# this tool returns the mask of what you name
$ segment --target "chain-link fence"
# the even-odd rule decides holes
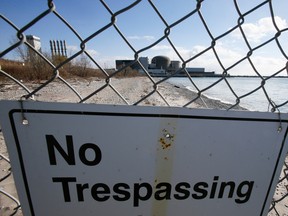
[[[18,20],[6,11],[10,7],[17,7],[10,1],[0,8],[1,49],[0,58],[0,99],[29,99],[45,101],[59,101],[138,105],[197,107],[224,109],[253,109],[257,111],[288,112],[287,76],[288,24],[281,12],[287,6],[285,1],[272,0],[260,1],[224,1],[222,6],[220,1],[200,0],[187,2],[175,9],[168,1],[164,6],[157,1],[145,0],[118,2],[100,0],[95,2],[96,6],[88,9],[99,15],[93,20],[83,15],[87,12],[82,3],[73,7],[77,12],[71,10],[73,2],[66,3],[66,7],[59,1],[38,2],[35,7],[29,3],[28,12],[24,7],[21,13],[29,15],[27,20]],[[15,191],[9,159],[2,134],[0,134],[0,165],[1,169],[0,182],[0,215],[21,215],[20,205]],[[288,157],[287,156],[268,215],[288,215]],[[102,58],[91,46],[99,46],[104,41],[109,54]],[[50,54],[41,47],[39,39],[50,37]],[[163,48],[172,60],[162,55],[153,58],[151,64],[145,56],[152,55],[156,52],[163,53]],[[190,42],[191,49],[183,49],[183,42]],[[78,47],[65,44],[70,40],[77,43]],[[65,41],[52,40],[56,37],[61,37]],[[245,76],[238,76],[240,71],[245,71]],[[204,68],[199,68],[199,66],[208,68],[212,72],[206,72]],[[228,18],[230,27],[224,25]],[[109,63],[116,61],[116,68]],[[123,54],[122,50],[128,50],[128,54]],[[140,43],[141,38],[146,43]],[[225,98],[228,94],[230,99]],[[115,48],[114,40],[117,44]]]

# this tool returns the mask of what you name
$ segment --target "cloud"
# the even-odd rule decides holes
[[[96,61],[102,68],[107,69],[115,68],[116,64],[115,66],[115,60],[130,60],[134,59],[128,56],[106,56],[102,55],[95,58],[94,58]]]
[[[240,43],[234,38],[242,35],[237,35],[233,32],[233,37],[228,37],[223,40],[217,41],[215,48],[221,62],[226,69],[232,66],[247,55],[248,49],[244,43]],[[259,72],[263,75],[271,75],[284,66],[283,59],[277,57],[270,49],[266,50],[264,49],[252,54],[251,59]],[[244,30],[249,40],[251,37],[253,41],[259,40],[272,33],[277,33],[270,18],[263,18],[254,23],[246,23],[242,25]],[[204,67],[206,71],[214,71],[217,73],[222,73],[223,71],[212,50],[209,50],[198,57],[187,63],[187,67]],[[168,56],[172,60],[180,60],[179,57],[170,44],[163,42],[152,47],[139,55],[140,56],[148,56],[150,60],[155,56],[160,55]],[[115,56],[111,53],[112,55],[100,53],[92,49],[87,49],[87,51],[103,68],[115,68],[115,59],[133,59],[135,56]],[[177,51],[185,61],[191,58],[206,49],[207,46],[200,44],[192,46],[177,46],[175,42]],[[227,72],[233,75],[256,75],[248,61],[245,60]],[[287,22],[279,17],[275,17],[276,22],[279,29],[287,28]],[[130,40],[144,40],[144,38],[149,39],[149,36],[130,36]],[[81,49],[75,45],[68,48],[77,52]]]
[[[93,49],[87,49],[89,50],[85,50],[93,57],[95,57],[99,55],[99,52]]]
[[[160,50],[165,50],[169,51],[173,49],[172,48],[170,45],[156,45],[152,47],[151,50],[159,51]]]
[[[263,38],[269,35],[275,36],[273,35],[276,33],[276,29],[274,25],[273,24],[271,17],[265,17],[260,19],[255,23],[245,23],[241,25],[242,28],[245,34],[249,41],[250,42],[258,42]],[[287,21],[278,16],[275,16],[275,22],[277,26],[280,30],[288,27]],[[242,38],[242,36],[240,30],[237,30],[232,32],[231,36],[236,38],[238,39]]]
[[[75,53],[75,52],[79,51],[79,46],[73,45],[67,45],[67,51],[71,53]]]
[[[261,56],[261,54],[253,53],[251,59],[254,65],[258,71],[262,75],[271,75],[279,70],[284,67],[286,63],[286,59],[273,56]],[[229,68],[241,59],[246,56],[246,52],[236,47],[232,47],[224,43],[218,42],[215,48],[219,58],[221,62],[225,68]],[[215,71],[216,73],[220,73],[224,72],[211,49],[210,51],[206,52],[200,56],[193,60],[186,65],[189,67],[204,67],[206,71]],[[252,67],[247,60],[245,60],[227,72],[233,75],[256,75]],[[194,56],[206,49],[206,47],[201,45],[197,45],[189,49],[182,47],[176,47],[181,55],[185,60],[189,59]],[[167,56],[174,60],[171,55],[172,52],[167,50]]]
[[[145,36],[139,36],[136,35],[132,36],[128,36],[127,38],[131,40],[143,40],[150,41],[156,39],[154,38],[156,37],[147,35]]]
[[[81,50],[79,46],[73,45],[68,45],[67,48],[68,55],[71,55],[76,53],[80,51]],[[94,49],[85,49],[92,57],[96,57],[96,56],[100,55],[100,53]]]
[[[261,75],[270,75],[274,73],[280,69],[286,64],[286,60],[272,56],[264,56],[258,55],[255,53],[250,57],[253,63]],[[239,60],[247,55],[236,49],[230,49],[232,48],[221,43],[217,43],[217,45],[215,48],[220,59],[225,68],[229,68]],[[187,67],[204,67],[206,71],[214,71],[217,73],[222,73],[223,71],[216,58],[212,50],[210,50],[187,64]],[[148,56],[150,60],[157,55],[163,55],[167,56],[172,60],[179,60],[173,49],[168,45],[160,45],[154,47],[155,51],[151,47],[151,51]],[[94,59],[104,68],[115,68],[115,60],[124,59],[133,59],[133,56],[107,56],[99,55]],[[248,61],[247,60],[242,62],[227,72],[233,75],[256,75]],[[202,51],[207,47],[198,45],[191,48],[191,49],[183,47],[176,47],[176,48],[184,60],[188,60],[193,56]]]

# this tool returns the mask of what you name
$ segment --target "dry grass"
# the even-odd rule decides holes
[[[0,59],[1,70],[5,72],[18,80],[29,81],[46,80],[52,77],[54,74],[55,69],[48,64],[44,61],[40,59],[33,64],[14,61],[4,59]],[[76,77],[87,78],[96,77],[101,78],[105,78],[109,75],[115,73],[115,69],[105,69],[105,71],[100,71],[102,70],[89,67],[83,67],[76,65],[72,65],[71,63],[67,63],[62,67],[58,69],[60,76],[64,78],[78,78]],[[143,75],[136,70],[129,69],[125,69],[125,70],[117,72],[114,77],[131,77],[139,76]],[[0,80],[5,80],[6,78],[3,73],[0,72]]]

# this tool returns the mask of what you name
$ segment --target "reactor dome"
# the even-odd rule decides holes
[[[161,69],[161,68],[166,70],[170,65],[171,61],[170,61],[169,57],[163,56],[155,56],[154,58],[153,56],[152,62],[151,60],[152,64],[155,64],[157,69]]]

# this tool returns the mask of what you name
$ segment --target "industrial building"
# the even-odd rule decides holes
[[[134,60],[116,60],[116,69],[118,70],[126,66],[130,66],[133,70],[138,70],[139,72],[143,72],[143,68],[148,71],[151,76],[158,77],[168,76],[172,74],[177,73],[173,76],[177,76],[181,77],[186,76],[186,72],[187,71],[189,75],[192,77],[198,77],[217,76],[214,71],[212,72],[207,72],[206,73],[205,68],[198,67],[200,68],[192,67],[193,68],[186,67],[186,70],[186,71],[179,69],[181,69],[181,65],[180,61],[170,60],[170,58],[166,56],[156,56],[152,58],[151,63],[149,63],[149,61],[148,57],[141,57],[139,58],[139,62]],[[143,67],[142,69],[141,64]],[[140,61],[141,65],[139,63]]]
[[[28,43],[36,50],[40,52],[41,52],[41,42],[40,38],[32,35],[27,35],[26,38]]]
[[[27,35],[26,38],[27,41],[36,51],[41,53],[41,42],[40,38],[33,35]],[[35,62],[39,57],[37,53],[33,50],[29,48],[30,49],[27,49],[28,52],[27,59],[24,60],[30,62]]]

